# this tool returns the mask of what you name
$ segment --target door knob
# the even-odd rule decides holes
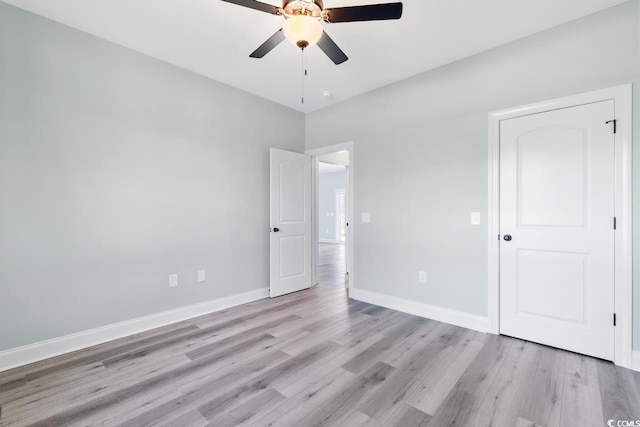
[[[507,233],[504,237],[505,242],[506,241],[510,241],[512,240],[512,236],[508,234]]]
[[[277,232],[276,233],[280,231],[280,229],[276,227],[274,227],[273,230],[273,232]]]

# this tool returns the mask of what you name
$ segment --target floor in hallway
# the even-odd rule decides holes
[[[348,276],[346,273],[346,246],[343,244],[321,243],[319,245],[319,283],[322,285],[327,285],[344,287],[346,282],[348,281]]]

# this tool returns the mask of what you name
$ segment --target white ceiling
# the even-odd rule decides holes
[[[399,21],[388,21],[324,24],[326,31],[351,59],[337,67],[315,46],[307,50],[308,75],[305,85],[305,104],[301,106],[301,55],[299,49],[285,41],[262,59],[252,59],[247,56],[282,25],[283,18],[217,0],[2,0],[14,5],[162,60],[301,111],[309,112],[371,90],[621,3],[625,0],[404,0],[404,15]],[[383,2],[387,0],[324,0],[326,8]],[[326,89],[334,94],[330,100],[321,95]],[[264,0],[275,5],[280,5],[279,0]]]

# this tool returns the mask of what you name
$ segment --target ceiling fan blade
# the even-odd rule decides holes
[[[346,55],[329,36],[325,31],[317,44],[320,49],[337,65],[338,65],[348,60],[348,58]]]
[[[251,52],[250,57],[255,58],[261,58],[263,57],[272,50],[283,41],[284,41],[285,37],[284,33],[282,29],[280,29],[268,39],[252,53]]]
[[[250,0],[221,0],[223,1],[234,4],[257,10],[268,13],[276,15],[280,14],[280,9],[277,7],[270,4],[263,3],[258,1]]]
[[[402,15],[403,5],[400,1],[396,3],[380,4],[346,7],[329,9],[325,10],[326,16],[325,21],[329,23],[384,20],[400,19]]]

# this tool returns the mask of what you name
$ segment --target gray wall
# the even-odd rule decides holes
[[[336,221],[338,220],[336,198],[336,190],[344,190],[346,187],[346,171],[344,167],[342,172],[323,173],[319,175],[318,192],[318,199],[319,212],[318,229],[319,239],[336,241]],[[335,216],[327,216],[328,213],[331,213]]]
[[[619,6],[369,93],[326,109],[307,115],[306,142],[308,149],[349,141],[355,141],[354,167],[355,191],[355,277],[360,288],[480,315],[487,315],[487,125],[489,112],[534,102],[632,82],[635,86],[634,209],[639,212],[640,149],[638,142],[639,25],[638,1],[634,0]],[[635,347],[640,349],[640,275],[635,275]],[[640,268],[639,216],[634,216],[634,268]],[[483,212],[482,226],[470,226],[471,211]],[[427,286],[416,283],[418,270],[427,270],[429,279]],[[364,225],[357,219],[361,212],[372,212],[372,222]]]
[[[0,2],[0,350],[10,348],[157,312],[268,286],[268,148],[272,146],[297,151],[304,151],[304,118],[302,114],[7,5]],[[180,286],[168,288],[169,273],[180,273]],[[196,270],[205,268],[208,281],[196,285]]]

